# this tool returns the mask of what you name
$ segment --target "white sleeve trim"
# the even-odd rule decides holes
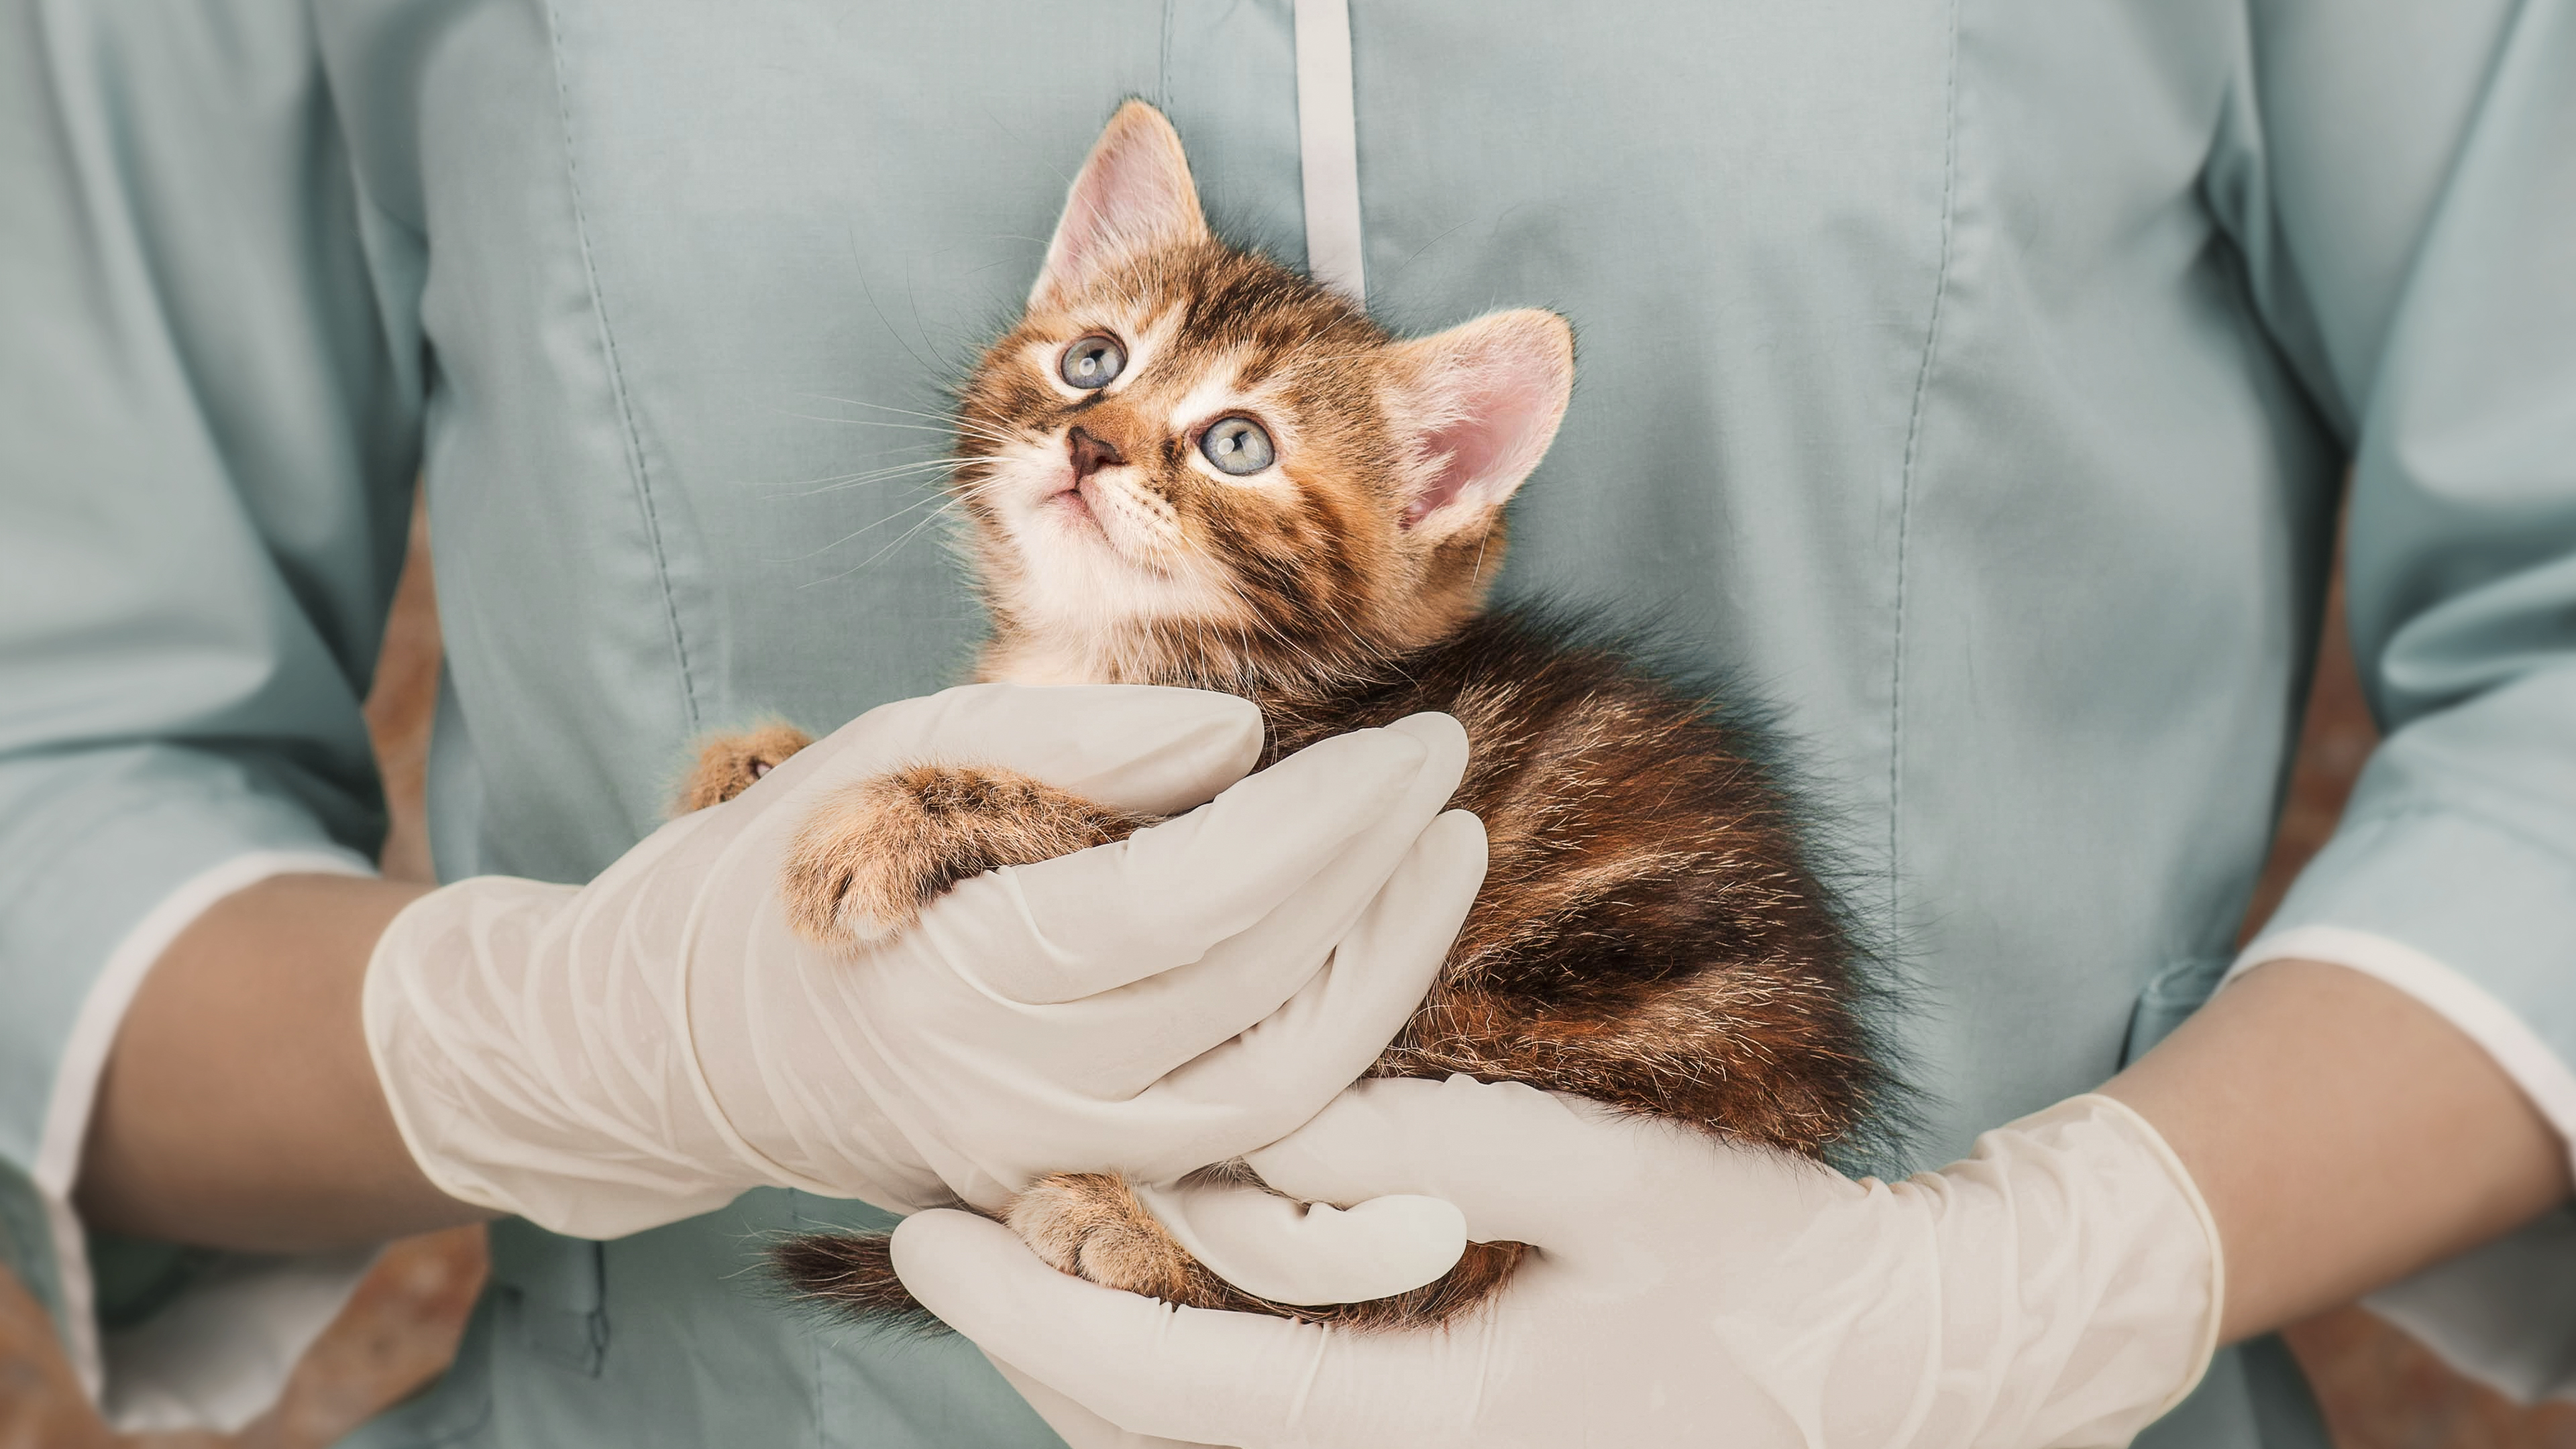
[[[354,853],[323,851],[259,851],[237,856],[182,883],[136,923],[119,942],[84,998],[58,1064],[31,1177],[45,1211],[65,1318],[64,1329],[74,1370],[93,1403],[102,1401],[105,1374],[96,1318],[95,1288],[81,1225],[70,1202],[101,1075],[124,1015],[147,973],[175,938],[216,902],[256,882],[292,872],[372,877],[374,869]]]
[[[2232,963],[2221,986],[2263,963],[2291,959],[2315,960],[2356,970],[2405,992],[2446,1019],[2484,1049],[2566,1142],[2576,1162],[2576,1074],[2515,1012],[2469,978],[2412,947],[2374,933],[2325,925],[2306,925],[2263,935],[2244,949]]]

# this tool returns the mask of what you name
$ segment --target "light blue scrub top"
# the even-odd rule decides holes
[[[1508,588],[1565,590],[1653,615],[1779,702],[1920,985],[1900,1031],[1929,1104],[1910,1161],[1942,1162],[1983,1128],[2093,1086],[2197,999],[2229,952],[2284,784],[2348,459],[2353,637],[2389,740],[2280,922],[2344,925],[2404,943],[2476,981],[2565,1058],[2576,1045],[2576,104],[2576,7],[2561,0],[2131,0],[2125,2],[1353,0],[1358,162],[1371,305],[1398,329],[1431,330],[1506,304],[1560,308],[1579,328],[1581,378],[1561,438],[1520,499]],[[383,819],[360,716],[417,474],[425,477],[449,656],[430,781],[438,869],[585,880],[654,826],[691,736],[775,710],[815,727],[957,680],[980,630],[920,474],[834,483],[938,454],[942,390],[1026,293],[1072,170],[1121,96],[1150,97],[1178,123],[1219,229],[1296,262],[1304,253],[1291,13],[1285,0],[821,5],[810,0],[244,0],[157,6],[14,0],[0,45],[0,1235],[11,1266],[59,1306],[60,1269],[26,1180],[71,1018],[113,947],[174,886],[246,850],[374,847]],[[770,1234],[874,1217],[861,1207],[764,1190],[712,1216],[599,1246],[503,1225],[494,1281],[450,1379],[358,1436],[357,1444],[1021,1446],[1051,1439],[963,1342],[886,1343],[816,1323],[752,1268]],[[2198,1395],[2142,1443],[2225,1447],[2322,1442],[2285,1354],[2225,1354]]]

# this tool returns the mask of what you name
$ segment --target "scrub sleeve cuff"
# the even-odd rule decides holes
[[[2403,811],[2348,821],[2302,876],[2261,934],[2237,956],[2220,985],[2273,960],[2304,959],[2339,965],[2392,985],[2437,1013],[2486,1051],[2560,1136],[2576,1164],[2576,1079],[2565,1045],[2576,1038],[2576,998],[2567,969],[2576,953],[2576,868],[2520,833],[2457,811]],[[2576,1398],[2576,1213],[2563,1206],[2532,1226],[2375,1293],[2364,1301],[2467,1375],[2520,1402]]]
[[[133,1331],[130,1342],[102,1343],[87,1237],[70,1201],[101,1077],[126,1011],[150,969],[175,939],[215,903],[259,881],[283,874],[375,875],[373,868],[351,851],[250,850],[185,879],[124,934],[83,997],[57,1066],[31,1174],[55,1260],[67,1353],[83,1387],[120,1430],[208,1428],[234,1431],[273,1403],[295,1362],[342,1305],[373,1258],[373,1251],[314,1259],[243,1259],[212,1275],[206,1304],[192,1305],[185,1296]]]

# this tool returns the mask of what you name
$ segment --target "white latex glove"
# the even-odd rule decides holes
[[[614,1237],[714,1209],[749,1187],[775,1183],[905,1211],[961,1199],[992,1208],[1046,1172],[1116,1170],[1160,1181],[1282,1136],[1363,1071],[1421,1000],[1483,877],[1483,829],[1463,811],[1437,817],[1463,770],[1467,743],[1455,720],[1433,714],[1328,740],[1239,783],[1262,739],[1255,707],[1233,696],[1172,689],[982,685],[881,707],[795,755],[733,801],[669,823],[583,888],[494,876],[458,882],[407,907],[378,943],[364,987],[365,1034],[401,1132],[426,1174],[448,1194],[581,1237]],[[893,767],[930,760],[1005,765],[1123,810],[1162,813],[1214,801],[1117,844],[965,881],[926,910],[914,930],[849,959],[810,945],[789,930],[777,890],[788,840],[824,791]]]
[[[1431,1193],[1461,1207],[1472,1239],[1525,1241],[1539,1248],[1492,1304],[1442,1331],[1351,1335],[1264,1317],[1173,1308],[1053,1272],[998,1226],[961,1212],[924,1213],[905,1222],[894,1237],[895,1267],[921,1302],[978,1343],[1076,1449],[1114,1445],[1405,1446],[1729,1445],[1729,1449],[2027,1449],[2122,1445],[2194,1386],[2214,1349],[2221,1289],[2215,1230],[2194,1186],[2155,1131],[2120,1102],[2087,1095],[1983,1136],[1968,1160],[1889,1186],[1512,1084],[1365,1082],[1285,1142],[1250,1157],[1265,1179],[1301,1199],[1347,1203],[1389,1193]]]

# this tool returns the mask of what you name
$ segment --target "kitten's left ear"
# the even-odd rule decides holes
[[[1168,120],[1153,105],[1130,99],[1113,116],[1074,181],[1029,304],[1059,305],[1082,292],[1108,268],[1153,249],[1204,240],[1209,236],[1181,142]]]
[[[1540,461],[1556,434],[1569,400],[1573,371],[1573,336],[1568,322],[1552,312],[1526,309],[1493,314],[1399,347],[1413,374],[1391,400],[1390,414],[1399,431],[1410,433],[1416,473],[1404,515],[1404,527],[1415,537],[1431,541],[1483,531]]]

